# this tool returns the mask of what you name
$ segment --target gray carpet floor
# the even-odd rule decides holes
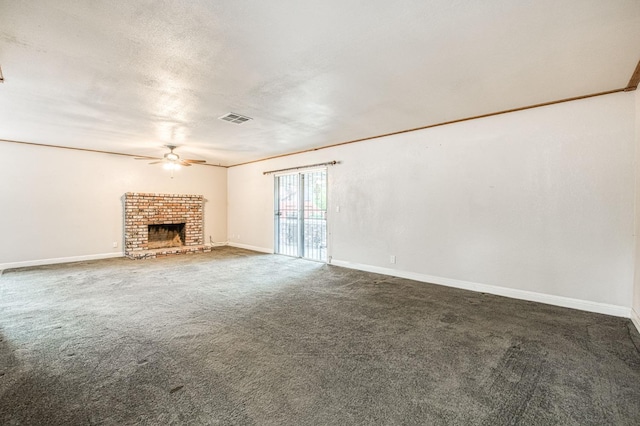
[[[513,425],[517,424],[640,425],[640,338],[629,320],[465,291],[331,266],[304,260],[221,247],[211,253],[144,260],[115,259],[9,270],[0,275],[0,424],[42,425],[223,424],[262,425],[441,425]]]

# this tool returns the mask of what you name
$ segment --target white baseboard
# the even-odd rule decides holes
[[[274,253],[273,249],[269,248],[265,248],[261,247],[238,243],[230,242],[227,244],[232,247],[242,248],[245,249],[260,252],[272,254]]]
[[[477,283],[417,273],[338,260],[333,259],[331,263],[332,265],[403,278],[429,283],[501,296],[553,305],[609,315],[628,318],[631,316],[631,309],[627,307],[596,302],[522,290]],[[638,328],[639,322],[635,322]]]
[[[631,319],[637,330],[640,334],[640,315],[635,309],[631,309]]]
[[[90,255],[76,256],[60,258],[41,259],[35,260],[16,262],[4,263],[0,263],[0,270],[25,267],[38,266],[54,264],[93,260],[121,257],[125,256],[123,252],[114,252],[112,253],[106,253]]]

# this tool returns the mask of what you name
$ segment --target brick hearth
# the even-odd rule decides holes
[[[203,195],[187,195],[136,193],[126,193],[124,197],[125,236],[125,256],[134,259],[152,258],[175,254],[183,254],[210,251],[211,247],[203,245]],[[169,224],[176,224],[185,222],[185,232],[184,245],[180,247],[172,247],[153,249],[148,248],[148,225]]]

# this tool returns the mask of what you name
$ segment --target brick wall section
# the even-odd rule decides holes
[[[185,246],[203,245],[203,195],[182,195],[139,193],[126,193],[124,197],[125,236],[125,254],[128,255],[148,249],[148,224],[162,224],[185,223]]]

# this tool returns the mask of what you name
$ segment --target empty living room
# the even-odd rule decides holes
[[[335,1],[316,2],[105,0],[0,1],[0,294],[0,425],[640,425],[640,31],[639,0]]]

